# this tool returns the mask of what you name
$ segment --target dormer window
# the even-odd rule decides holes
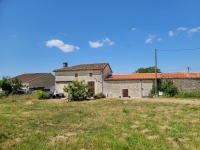
[[[78,77],[78,73],[75,73],[75,77]]]
[[[91,73],[89,73],[89,76],[92,77],[94,75]]]

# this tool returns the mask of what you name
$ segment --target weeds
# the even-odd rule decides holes
[[[174,98],[196,98],[200,99],[200,92],[180,92],[174,96],[176,97]]]
[[[187,105],[168,103],[137,102],[133,100],[126,102],[123,100],[114,99],[98,101],[77,102],[67,103],[63,100],[41,101],[36,100],[31,97],[17,97],[14,103],[12,101],[14,97],[10,97],[0,100],[0,110],[1,114],[0,119],[0,149],[62,149],[108,149],[112,150],[119,149],[171,149],[198,149],[200,141],[199,134],[200,136],[200,109],[198,105]]]

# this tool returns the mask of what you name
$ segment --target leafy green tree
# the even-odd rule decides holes
[[[88,91],[90,87],[86,84],[84,80],[81,81],[75,80],[73,81],[71,82],[73,83],[69,83],[68,86],[64,86],[63,90],[68,93],[68,97],[72,100],[78,101],[86,99],[88,97],[89,93]]]
[[[12,90],[12,94],[18,94],[23,93],[22,90],[23,85],[22,84],[22,80],[21,82],[18,78],[14,78],[11,82]]]
[[[176,86],[174,85],[172,80],[171,79],[167,79],[163,81],[161,85],[161,90],[164,92],[164,96],[168,97],[172,97],[176,95],[178,92],[178,90]]]
[[[8,82],[8,77],[3,77],[1,81],[0,79],[0,87],[6,94],[7,95],[11,93],[12,92],[12,88],[11,83]]]
[[[153,66],[151,67],[144,68],[142,67],[143,68],[139,68],[134,72],[137,73],[155,73],[155,67]],[[161,70],[157,68],[157,73],[161,73]]]

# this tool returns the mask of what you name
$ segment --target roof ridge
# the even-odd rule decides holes
[[[101,62],[99,63],[90,63],[80,64],[78,65],[83,65],[96,64],[100,64],[109,63],[107,62]],[[76,65],[75,64],[75,66],[76,66]]]
[[[71,71],[86,70],[101,70],[105,68],[108,64],[108,62],[105,62],[101,63],[94,63],[84,64],[80,64],[64,68],[65,67],[53,70],[54,72],[61,71]]]

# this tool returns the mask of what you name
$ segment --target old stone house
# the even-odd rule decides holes
[[[8,80],[10,80],[10,81],[15,78],[17,78],[21,81],[24,86],[23,90],[28,90],[30,92],[37,90],[42,90],[47,92],[51,90],[50,89],[55,87],[55,76],[50,73],[24,73],[26,74],[22,74],[14,77]]]
[[[68,67],[68,65],[67,63],[63,63],[63,68],[54,70],[55,74],[55,82],[56,94],[59,93],[63,93],[66,95],[68,93],[64,93],[63,89],[63,87],[74,80],[85,80],[92,88],[91,87],[91,92],[94,94],[103,92],[104,88],[104,80],[108,75],[112,75],[112,71],[109,64],[107,63],[102,63],[88,64],[84,64]]]
[[[155,73],[146,73],[124,74],[112,74],[112,69],[108,63],[104,63],[84,64],[68,67],[67,63],[63,63],[63,68],[58,69],[54,70],[55,74],[55,87],[57,93],[64,93],[67,97],[67,93],[63,92],[63,87],[74,80],[85,80],[92,88],[92,92],[95,94],[103,92],[107,97],[144,97],[148,96],[155,80]],[[180,73],[158,73],[157,75],[158,79],[172,79],[177,87],[178,87],[179,91],[200,91],[200,73],[184,73],[178,72]]]

